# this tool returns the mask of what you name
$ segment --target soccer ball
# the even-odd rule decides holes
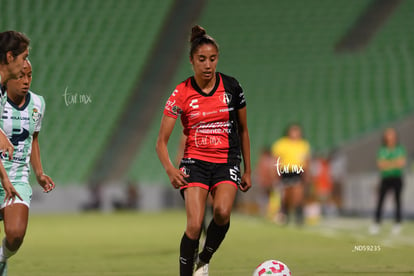
[[[277,260],[267,260],[259,265],[254,271],[252,276],[265,276],[269,275],[282,276],[291,276],[291,273],[287,265]]]

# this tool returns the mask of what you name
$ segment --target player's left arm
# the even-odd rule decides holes
[[[247,114],[246,105],[244,107],[238,110],[238,130],[240,138],[241,144],[241,149],[243,157],[244,171],[241,181],[240,190],[244,192],[248,191],[251,186],[251,165],[250,146],[250,142],[249,133],[247,125]]]
[[[33,136],[32,147],[32,151],[30,159],[31,164],[35,173],[37,181],[39,184],[44,190],[44,192],[48,192],[52,191],[55,187],[55,184],[52,179],[48,175],[44,174],[42,165],[41,161],[40,148],[38,140],[38,136],[39,132],[34,132]]]

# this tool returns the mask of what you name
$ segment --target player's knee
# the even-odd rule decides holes
[[[22,243],[24,239],[25,234],[25,230],[24,229],[14,228],[10,228],[6,230],[6,238],[9,245],[13,247],[19,247]]]
[[[195,240],[199,238],[201,231],[201,224],[195,223],[188,223],[187,226],[186,233],[189,238]]]
[[[16,233],[9,236],[8,234],[6,237],[8,245],[8,248],[12,251],[16,251],[14,250],[20,249],[18,248],[22,245],[24,238],[24,234],[18,233]]]
[[[214,219],[217,224],[222,225],[227,224],[230,220],[231,211],[231,207],[219,206],[221,207],[218,207],[214,208]]]

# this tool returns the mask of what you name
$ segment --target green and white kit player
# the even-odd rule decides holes
[[[43,97],[28,91],[25,98],[25,103],[20,107],[10,100],[5,105],[0,123],[0,127],[6,134],[14,147],[14,154],[10,161],[7,153],[2,154],[1,158],[4,167],[11,182],[23,200],[15,198],[13,203],[21,203],[30,206],[32,191],[29,184],[30,164],[31,153],[32,149],[33,135],[41,130],[42,115],[44,114],[45,104]],[[8,205],[8,201],[4,202],[4,192],[0,187],[0,210]]]
[[[0,187],[0,215],[4,222],[5,235],[0,250],[0,275],[7,275],[7,259],[14,255],[20,247],[23,241],[27,227],[29,210],[32,193],[32,189],[29,182],[30,166],[31,165],[36,176],[37,181],[43,188],[44,192],[50,192],[55,186],[53,180],[43,172],[38,141],[38,137],[45,109],[45,103],[43,97],[37,95],[29,90],[32,77],[32,68],[30,62],[26,60],[20,75],[18,79],[8,81],[7,94],[8,98],[4,108],[2,117],[0,123],[0,127],[5,133],[13,145],[15,151],[10,159],[7,152],[1,155],[1,161],[14,188],[20,196],[12,199],[6,197],[6,193],[2,187]]]
[[[0,33],[0,118],[2,114],[4,106],[7,100],[6,86],[9,80],[18,78],[23,68],[24,62],[27,58],[29,54],[29,49],[30,39],[25,35],[16,31],[6,31]],[[10,181],[2,164],[0,162],[0,177],[1,185],[6,193],[6,199],[20,198],[19,194],[16,191]],[[11,159],[13,153],[13,146],[3,131],[0,128],[0,152],[8,152]]]

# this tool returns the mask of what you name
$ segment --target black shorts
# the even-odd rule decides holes
[[[290,186],[298,184],[303,182],[303,176],[302,174],[292,173],[285,173],[281,175],[281,180],[284,186]]]
[[[219,185],[224,183],[228,183],[232,185],[237,189],[240,184],[241,180],[240,166],[240,162],[237,161],[228,163],[213,163],[196,159],[189,158],[185,158],[181,160],[180,166],[180,170],[189,176],[185,180],[187,181],[188,185],[181,187],[181,191],[189,187],[200,187],[209,191],[211,191]]]

